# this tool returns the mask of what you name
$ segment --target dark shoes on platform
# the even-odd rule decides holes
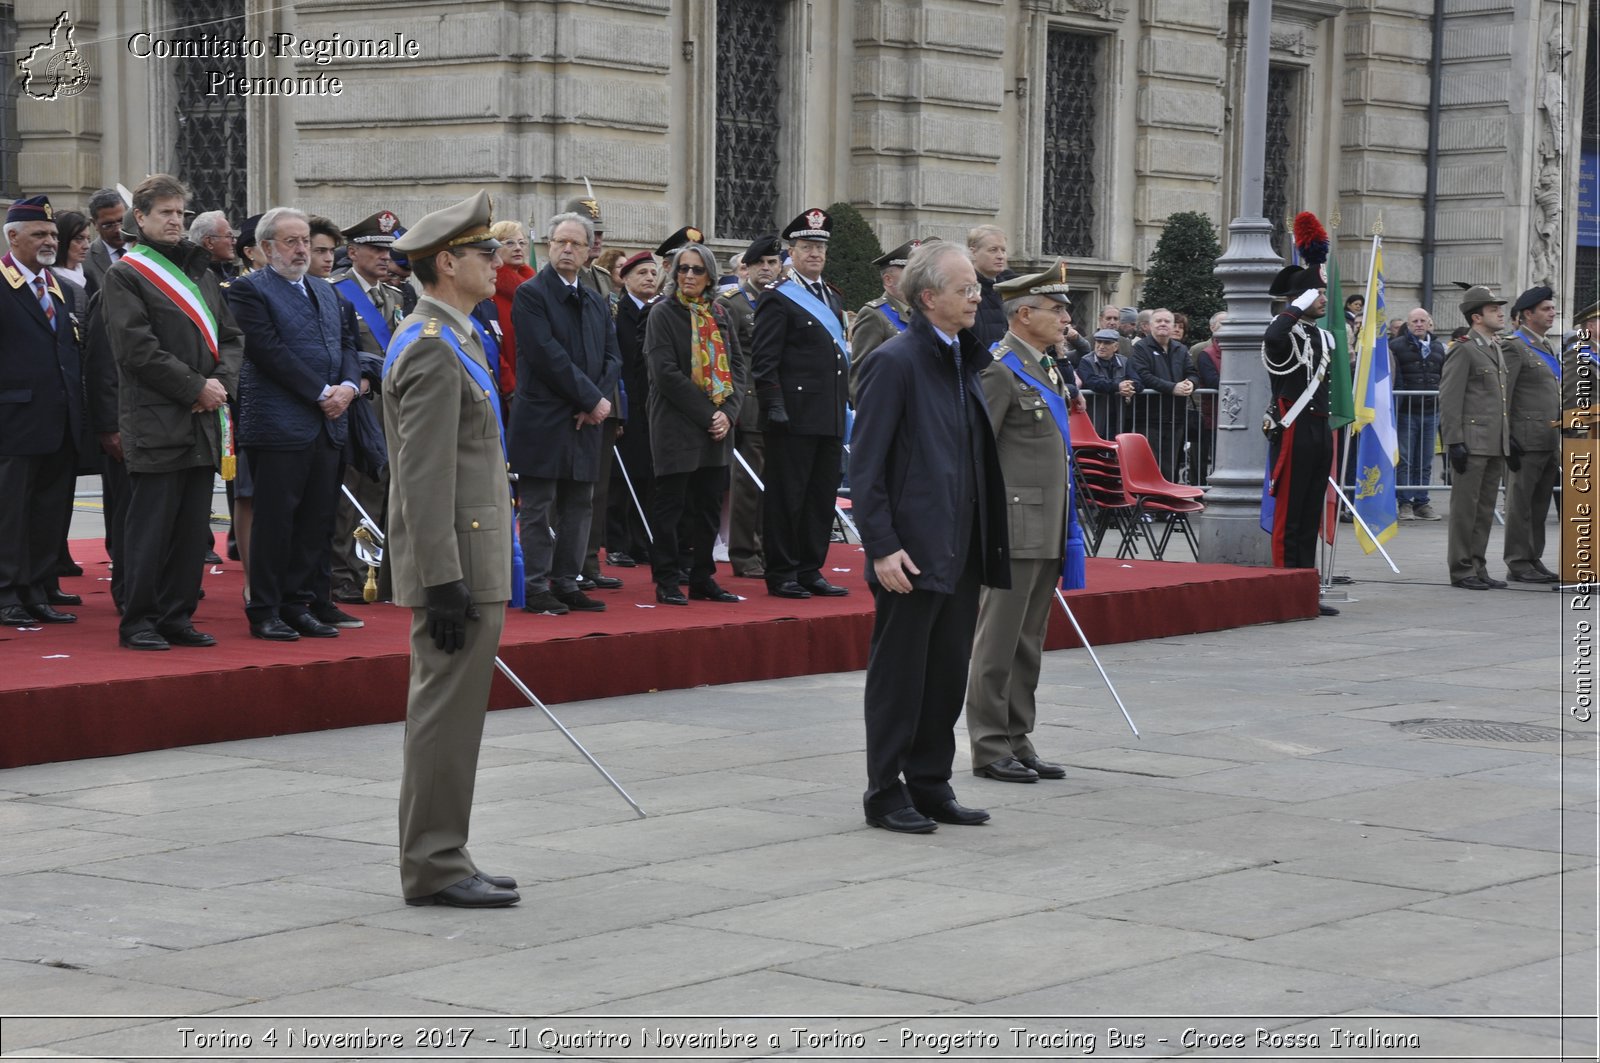
[[[529,594],[522,608],[524,612],[554,616],[565,615],[570,612],[569,607],[550,591],[546,590],[535,594]]]
[[[605,611],[607,607],[605,603],[588,597],[580,588],[569,592],[560,592],[555,595],[556,599],[571,611],[584,612],[594,612]]]
[[[1041,779],[1063,779],[1066,775],[1066,769],[1062,765],[1043,761],[1035,755],[1018,758],[1023,766],[1034,771]]]
[[[817,579],[799,584],[804,590],[815,596],[829,597],[844,596],[849,593],[847,588],[831,584],[819,577]]]
[[[624,585],[622,580],[618,578],[597,573],[582,576],[578,583],[578,590],[585,591],[598,589],[605,590],[612,590],[619,589]]]
[[[689,598],[681,592],[676,585],[669,585],[657,584],[655,591],[656,600],[658,604],[674,606],[688,606]]]
[[[723,589],[714,581],[708,581],[701,584],[691,585],[688,597],[695,600],[723,603],[738,603],[743,599],[738,595]]]
[[[958,825],[977,825],[987,822],[991,817],[987,810],[965,807],[952,798],[936,805],[921,807],[916,810],[922,815],[937,822]]]
[[[171,649],[171,645],[167,639],[157,632],[152,630],[143,630],[127,635],[119,636],[119,644],[124,648],[145,651],[166,651]]]
[[[30,604],[22,607],[25,613],[31,616],[33,622],[42,623],[72,623],[76,621],[76,615],[57,611],[50,604]]]
[[[904,807],[877,815],[869,814],[865,817],[868,825],[899,833],[930,833],[937,829],[937,823],[960,825],[977,825],[987,822],[991,815],[985,810],[965,807],[952,798],[936,804],[920,807]]]
[[[222,563],[222,559],[214,549],[208,551],[205,558],[205,563],[209,565],[218,565]]]
[[[508,880],[499,876],[486,877],[481,874],[475,874],[432,895],[406,899],[407,906],[428,906],[433,905],[466,908],[482,908],[505,907],[517,904],[521,898],[514,889],[501,887],[495,882]]]
[[[898,833],[930,833],[937,830],[937,823],[910,806],[877,815],[866,815],[866,822],[872,826]]]
[[[315,604],[311,606],[310,613],[316,620],[331,627],[343,629],[359,629],[364,627],[365,622],[345,612],[331,603],[326,604]]]
[[[309,612],[295,612],[283,617],[283,622],[290,628],[302,636],[314,638],[333,638],[339,636],[339,629],[318,619]]]
[[[627,568],[635,568],[638,564],[637,560],[627,553],[620,551],[607,551],[606,558],[608,564],[614,567]]]
[[[768,582],[768,592],[771,596],[788,599],[808,599],[812,596],[811,592],[803,587],[796,581],[791,580],[778,583]]]
[[[46,591],[46,603],[51,606],[79,606],[83,604],[83,599],[79,595],[65,592],[57,588],[51,588]]]
[[[1039,780],[1041,774],[1019,761],[1015,756],[1008,756],[1002,759],[976,769],[974,774],[999,781],[1019,783],[1033,783]]]
[[[213,646],[217,643],[215,637],[207,633],[201,632],[191,625],[165,632],[157,633],[157,637],[173,646],[201,648]],[[163,647],[133,647],[136,648],[167,648]]]
[[[279,617],[269,617],[263,620],[250,623],[251,635],[256,638],[272,641],[286,642],[299,640],[300,634]]]

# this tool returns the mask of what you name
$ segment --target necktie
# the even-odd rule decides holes
[[[41,304],[50,325],[53,331],[56,326],[53,302],[46,288],[44,277],[40,275],[35,277],[34,282],[37,297]]]
[[[964,427],[966,424],[966,396],[964,374],[964,369],[959,341],[955,341],[950,346],[955,367],[958,386],[958,407]]]
[[[381,289],[377,284],[370,289],[369,296],[375,307],[382,309],[383,303]]]

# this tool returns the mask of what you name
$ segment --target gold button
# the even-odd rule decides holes
[[[471,528],[475,530],[479,529],[480,525],[478,521],[472,521]]]
[[[491,391],[486,388],[483,393],[485,397],[491,397]]]

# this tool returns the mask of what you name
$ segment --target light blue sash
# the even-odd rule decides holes
[[[334,285],[351,303],[378,343],[387,351],[392,337],[392,330],[382,313],[372,301],[368,292],[352,276],[347,276]]]
[[[850,350],[839,318],[827,304],[820,300],[807,288],[791,277],[778,286],[775,290],[815,317],[827,330],[843,356],[847,372],[850,364]]]

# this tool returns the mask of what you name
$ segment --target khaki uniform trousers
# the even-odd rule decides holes
[[[411,661],[399,810],[401,875],[403,894],[408,899],[434,894],[478,872],[466,848],[478,759],[496,655],[505,618],[506,602],[478,603],[479,620],[466,622],[466,647],[449,655],[438,649],[429,635],[425,608],[414,608],[411,632]]]
[[[1557,451],[1526,451],[1522,454],[1519,471],[1508,472],[1503,558],[1511,576],[1535,571],[1533,563],[1542,561],[1546,538],[1546,524],[1561,462]]]
[[[1447,558],[1450,580],[1455,583],[1469,576],[1489,578],[1486,562],[1486,553],[1500,484],[1505,468],[1504,456],[1469,455],[1466,472],[1452,475],[1448,531]]]
[[[1036,693],[1050,608],[1061,574],[1062,560],[1011,560],[1011,590],[982,589],[967,692],[966,712],[974,771],[1010,756],[1035,756],[1029,737],[1036,723]]]

